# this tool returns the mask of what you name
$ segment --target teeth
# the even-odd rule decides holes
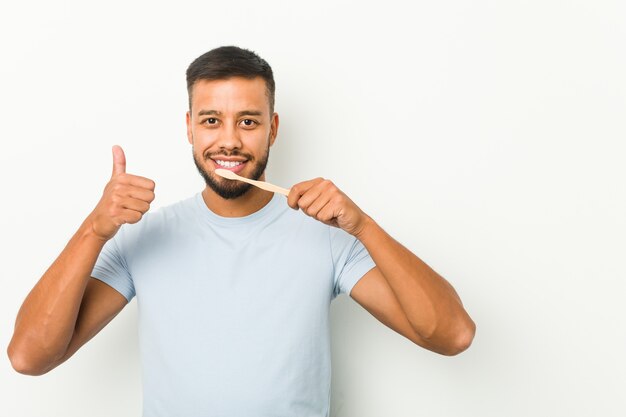
[[[241,164],[242,162],[233,161],[229,161],[215,160],[216,163],[221,166],[227,168],[232,168],[237,166]]]

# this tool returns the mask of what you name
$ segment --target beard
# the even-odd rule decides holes
[[[197,157],[192,146],[193,159],[198,171],[205,181],[206,185],[210,187],[216,194],[225,199],[234,199],[245,195],[253,185],[236,180],[231,180],[220,177],[213,173],[207,172]],[[205,161],[211,161],[211,158],[219,155],[226,156],[239,156],[247,159],[246,164],[254,164],[252,173],[249,178],[253,180],[258,180],[264,173],[269,157],[269,141],[267,148],[264,154],[257,163],[253,155],[242,153],[236,150],[229,152],[221,151],[216,153],[210,154],[205,157]]]

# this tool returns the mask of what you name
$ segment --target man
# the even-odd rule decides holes
[[[274,111],[274,82],[271,67],[253,52],[235,47],[220,47],[197,58],[187,70],[189,105],[186,124],[195,163],[207,186],[193,197],[145,215],[154,199],[154,181],[126,173],[126,159],[121,147],[113,146],[113,173],[98,204],[25,300],[19,312],[8,352],[14,369],[25,374],[42,375],[65,361],[115,317],[136,294],[138,302],[145,416],[327,416],[329,412],[330,375],[329,305],[338,294],[345,292],[387,326],[421,346],[444,355],[454,355],[469,347],[476,329],[451,285],[404,247],[397,243],[330,181],[319,178],[293,185],[287,198],[214,174],[219,167],[249,178],[263,180],[270,148],[278,135],[279,117]]]

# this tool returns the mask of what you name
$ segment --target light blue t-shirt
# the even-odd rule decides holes
[[[137,223],[123,225],[113,239],[106,242],[91,275],[112,286],[129,300],[137,297],[140,353],[142,365],[143,417],[328,417],[330,402],[331,360],[329,314],[330,302],[340,293],[349,294],[356,282],[375,265],[365,248],[358,240],[340,229],[326,225],[288,207],[285,197],[276,194],[266,206],[249,216],[234,218],[221,217],[209,210],[200,194],[148,213]]]

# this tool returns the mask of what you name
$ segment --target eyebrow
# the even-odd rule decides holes
[[[262,116],[263,112],[262,111],[254,110],[244,110],[239,112],[235,115],[238,117],[245,116]],[[198,112],[198,116],[211,115],[218,115],[216,116],[222,115],[222,112],[215,110],[201,110]]]

